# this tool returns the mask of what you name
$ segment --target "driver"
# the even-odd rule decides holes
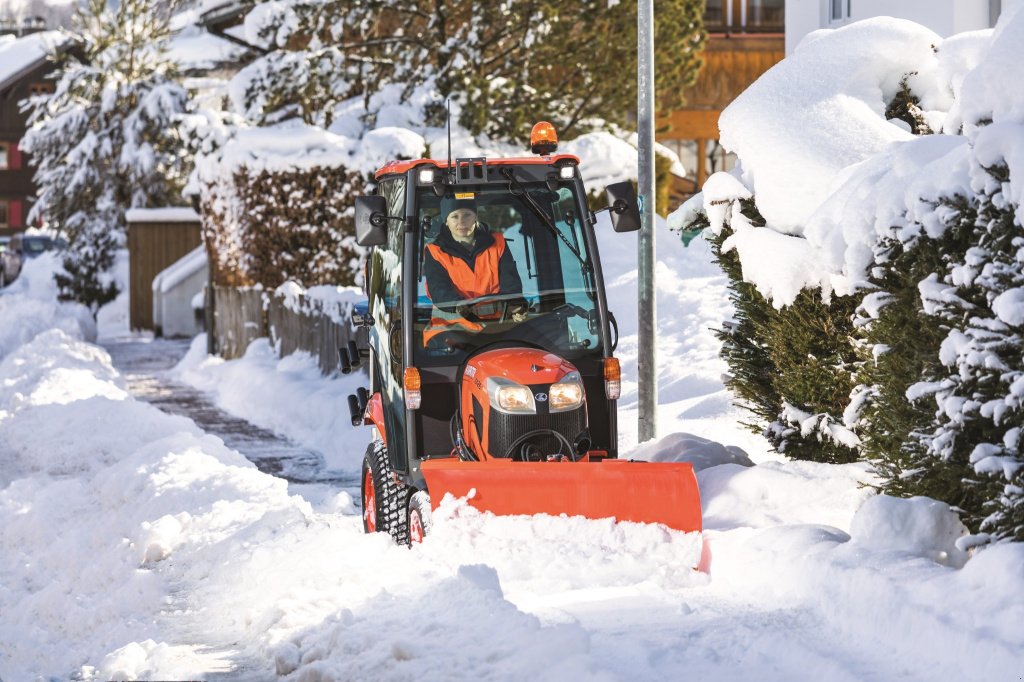
[[[476,332],[482,330],[481,317],[475,314],[469,305],[459,302],[490,295],[522,294],[522,285],[515,262],[502,234],[488,232],[478,223],[475,201],[470,193],[444,197],[441,202],[439,215],[444,217],[444,224],[437,238],[425,247],[423,266],[428,295],[434,303],[430,325],[424,331],[424,346],[437,335],[449,331],[467,331]],[[509,304],[512,319],[517,322],[526,320],[526,299],[518,299]],[[494,317],[501,317],[500,307]]]

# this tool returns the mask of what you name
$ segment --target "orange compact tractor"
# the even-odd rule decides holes
[[[531,141],[535,157],[395,161],[376,171],[377,194],[356,199],[356,240],[369,248],[364,279],[368,300],[355,310],[355,322],[368,328],[371,389],[349,397],[353,423],[375,426],[362,469],[363,519],[366,532],[388,532],[400,543],[419,541],[430,528],[430,511],[449,493],[480,509],[498,514],[561,514],[663,524],[684,531],[701,530],[700,499],[691,464],[634,462],[618,459],[616,407],[620,392],[620,368],[613,354],[619,330],[607,305],[595,230],[596,214],[590,211],[576,156],[555,153],[557,142],[551,124],[536,125]],[[611,222],[616,232],[639,230],[640,214],[631,184],[620,183],[607,187]]]

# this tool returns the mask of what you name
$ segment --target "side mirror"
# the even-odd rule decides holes
[[[387,232],[387,208],[385,199],[381,196],[358,196],[355,202],[355,227],[357,243],[363,246],[377,246],[386,244]]]
[[[353,326],[358,328],[363,327],[371,327],[373,322],[369,312],[369,300],[362,300],[354,304],[351,313],[351,319]]]
[[[630,232],[639,230],[641,226],[641,217],[636,195],[630,181],[610,184],[606,189],[606,196],[609,206],[609,210],[613,228],[617,232]]]

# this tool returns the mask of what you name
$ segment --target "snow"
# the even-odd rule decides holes
[[[157,274],[154,278],[151,286],[153,292],[167,293],[183,281],[195,274],[207,266],[207,257],[205,246],[200,245]]]
[[[1017,86],[1024,57],[1024,23],[1019,3],[1008,7],[1001,15],[995,28],[991,44],[982,61],[963,77],[961,89],[961,114],[965,123],[975,125],[986,119],[996,122],[1007,122],[1024,123],[1024,95]]]
[[[691,571],[700,551],[694,537],[657,526],[549,517],[491,517],[452,499],[441,505],[427,541],[409,551],[381,535],[364,535],[353,490],[302,488],[267,475],[184,418],[168,416],[128,395],[106,352],[58,328],[3,351],[0,380],[0,641],[18,643],[0,654],[3,679],[78,675],[85,678],[204,678],[236,666],[238,678],[341,679],[670,679],[684,673],[711,679],[926,679],[1016,674],[1022,640],[1024,553],[1018,545],[978,550],[960,570],[951,511],[935,501],[874,498],[866,467],[776,461],[741,427],[720,383],[722,367],[709,326],[729,315],[725,284],[702,241],[684,249],[660,221],[661,336],[661,441],[635,445],[635,385],[626,380],[621,419],[628,454],[655,461],[698,460],[711,574]],[[254,342],[244,359],[228,362],[205,357],[200,336],[176,372],[217,394],[221,403],[324,453],[338,469],[355,473],[368,433],[337,418],[345,397],[364,377],[322,377],[308,355],[277,359],[265,341]],[[604,221],[600,227],[611,304],[619,313],[625,376],[635,376],[635,236],[615,234]],[[36,324],[25,309],[5,307],[34,293],[27,287],[0,295],[5,320],[17,328]]]
[[[1024,647],[1024,544],[975,547],[948,506],[925,498],[903,500],[875,495],[868,466],[784,461],[747,427],[723,385],[724,365],[713,330],[732,316],[726,280],[703,239],[684,247],[669,227],[703,209],[716,230],[729,223],[747,277],[781,306],[809,281],[831,291],[857,286],[865,245],[886,226],[946,189],[975,182],[976,159],[1001,158],[1016,165],[1014,107],[993,109],[1003,118],[962,138],[911,139],[878,109],[908,66],[953,88],[935,88],[923,104],[936,121],[954,108],[959,74],[983,54],[984,34],[959,41],[961,52],[925,49],[930,34],[905,22],[881,20],[811,35],[771,81],[788,95],[762,103],[763,122],[732,109],[731,140],[744,147],[744,164],[735,175],[714,175],[701,196],[657,228],[659,440],[637,443],[637,234],[616,234],[604,213],[597,227],[610,307],[617,317],[623,377],[619,438],[623,456],[649,461],[692,461],[698,471],[710,571],[693,571],[702,551],[700,539],[659,526],[552,517],[492,517],[458,500],[444,500],[424,544],[398,548],[384,534],[364,535],[356,488],[291,484],[266,474],[188,419],[172,416],[132,397],[106,351],[90,341],[127,335],[127,296],[101,309],[97,326],[83,307],[56,302],[57,253],[36,258],[0,298],[0,679],[27,679],[347,679],[844,680],[1015,679]],[[368,381],[363,374],[323,377],[313,357],[300,353],[279,359],[266,339],[256,340],[239,361],[207,357],[201,335],[171,376],[208,392],[221,407],[323,453],[328,469],[355,480],[370,431],[348,425],[346,396]],[[393,107],[377,131],[346,131],[351,118],[330,132],[295,124],[240,132],[225,151],[225,163],[370,165],[389,147],[444,149],[442,131],[397,124],[408,111]],[[582,156],[592,186],[629,176],[635,153],[617,137],[594,134],[562,149]],[[337,309],[359,297],[351,288],[283,286],[278,292]],[[857,153],[835,154],[839,141],[804,124],[813,108],[834,117]],[[735,205],[751,194],[768,198],[767,227],[753,227]],[[1004,323],[1020,324],[1021,295],[1014,289],[992,305]],[[487,154],[492,148],[455,130],[455,139]],[[993,32],[994,40],[1018,35],[1007,19]],[[949,294],[935,281],[922,289],[936,300]],[[993,448],[980,448],[977,461],[999,460]],[[114,278],[124,282],[128,268],[122,253]]]
[[[1015,326],[1019,326],[1024,325],[1024,288],[1014,288],[1006,291],[995,298],[992,303],[992,308],[1000,320],[1008,325]]]
[[[863,292],[879,238],[912,239],[920,228],[934,239],[945,229],[939,199],[978,192],[992,180],[982,168],[1005,164],[1012,176],[1002,189],[1006,200],[1018,205],[1024,197],[1024,102],[1016,86],[1024,58],[1024,17],[1016,6],[1003,12],[996,28],[942,38],[912,22],[883,17],[811,33],[791,55],[764,74],[724,111],[720,120],[722,146],[739,156],[734,172],[713,174],[699,194],[669,216],[669,225],[679,230],[704,211],[716,232],[728,224],[735,233],[725,245],[739,253],[744,280],[750,282],[779,309],[791,303],[802,288],[819,289],[823,299]],[[920,98],[921,115],[932,130],[945,134],[913,136],[902,122],[885,120],[885,109],[904,77]],[[767,225],[754,229],[738,212],[738,201],[752,195]]]
[[[957,539],[969,533],[952,510],[947,505],[925,497],[901,499],[881,494],[866,500],[852,520],[850,535],[853,542],[878,551],[893,551],[925,557],[939,563],[960,568],[967,562],[967,554],[956,546]]]
[[[789,234],[800,234],[811,213],[827,197],[832,183],[841,170],[884,150],[890,143],[910,139],[912,135],[884,119],[885,103],[895,95],[902,77],[915,72],[918,82],[934,74],[936,67],[932,46],[942,41],[938,35],[914,23],[891,18],[878,18],[816,33],[804,40],[790,57],[772,67],[722,112],[720,120],[722,146],[742,158],[745,184],[757,195],[761,213],[774,229]]]
[[[175,16],[172,20],[172,27],[177,29],[170,40],[167,52],[168,57],[181,69],[186,71],[214,69],[221,65],[230,64],[246,53],[246,48],[209,33],[195,24],[197,13],[193,10]]]
[[[10,36],[0,37],[0,86],[5,85],[8,80],[19,75],[25,70],[43,62],[52,51],[66,39],[60,31],[44,31],[17,38]]]
[[[125,214],[126,221],[130,223],[137,223],[158,222],[162,223],[173,222],[200,222],[200,217],[192,208],[166,207],[165,208],[129,209]]]

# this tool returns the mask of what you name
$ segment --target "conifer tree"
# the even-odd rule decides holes
[[[77,48],[66,54],[53,93],[31,99],[30,129],[22,142],[36,167],[35,180],[40,193],[29,220],[39,219],[66,235],[69,244],[62,273],[57,276],[62,298],[82,302],[95,311],[117,295],[117,287],[106,272],[113,263],[115,249],[124,243],[126,209],[181,204],[180,190],[188,171],[188,160],[175,132],[175,117],[186,110],[188,97],[165,53],[170,8],[158,0],[123,0],[111,11],[104,0],[89,0],[75,15]]]
[[[732,232],[727,225],[711,239],[717,260],[730,279],[730,295],[734,308],[734,321],[717,333],[723,345],[721,353],[731,370],[727,385],[741,403],[756,418],[746,426],[764,435],[777,451],[793,459],[840,463],[855,461],[859,457],[857,437],[844,423],[843,415],[853,388],[853,378],[857,365],[852,318],[854,297],[834,297],[830,303],[823,303],[817,291],[803,290],[792,304],[778,311],[751,283],[743,281],[741,264],[735,251],[723,251],[723,244]],[[764,221],[752,199],[738,201],[740,211],[752,226],[763,227]],[[707,217],[700,214],[696,224],[707,224]]]
[[[905,497],[921,495],[939,499],[962,511],[976,509],[983,503],[978,487],[962,485],[974,472],[965,456],[937,458],[928,450],[928,436],[936,426],[936,406],[925,386],[938,381],[946,372],[940,360],[940,347],[950,328],[932,309],[923,307],[919,283],[935,280],[945,269],[950,259],[961,261],[975,238],[973,226],[978,216],[974,202],[967,197],[953,195],[932,204],[932,212],[944,227],[939,238],[928,237],[920,224],[894,226],[875,248],[875,265],[868,279],[875,289],[866,296],[858,312],[857,322],[864,336],[865,357],[857,377],[862,397],[857,419],[863,454],[883,481],[879,489],[888,494]],[[977,529],[977,518],[970,525]],[[970,512],[963,519],[970,522]]]
[[[961,509],[969,525],[997,536],[1024,540],[1024,455],[1021,450],[1024,427],[1024,237],[1017,219],[1018,208],[1005,193],[1010,184],[1010,169],[1005,164],[977,169],[974,187],[981,187],[975,200],[976,212],[964,212],[959,228],[970,235],[970,246],[966,250],[944,251],[946,266],[942,275],[933,280],[938,287],[926,291],[925,305],[932,308],[949,329],[939,348],[939,359],[945,368],[934,381],[917,386],[920,393],[933,394],[937,403],[935,428],[923,438],[928,454],[937,460],[932,469],[945,470],[951,462],[956,473],[969,469],[960,485],[967,499]]]

